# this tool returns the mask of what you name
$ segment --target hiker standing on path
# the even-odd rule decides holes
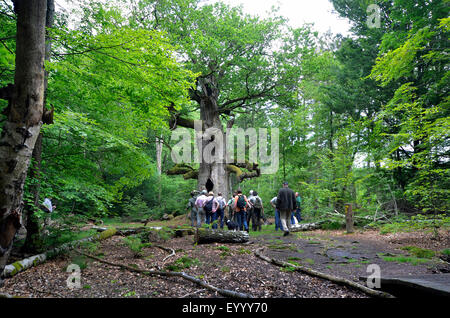
[[[223,199],[222,193],[219,192],[218,195],[217,200],[219,204],[219,207],[216,212],[216,219],[219,220],[218,222],[220,226],[220,229],[223,229],[224,225],[224,220],[225,210],[227,206],[227,202],[226,201],[224,197]]]
[[[285,181],[283,184],[283,188],[280,189],[278,193],[276,205],[277,208],[280,212],[280,216],[282,228],[284,232],[284,236],[289,235],[290,225],[290,217],[292,212],[296,210],[296,202],[295,193],[288,187],[288,183]]]
[[[250,206],[250,204],[248,201],[247,196],[243,195],[241,190],[237,190],[237,195],[234,200],[235,212],[236,220],[240,230],[242,231],[244,230],[248,232],[248,226],[245,211],[246,213],[246,208]]]
[[[275,231],[278,231],[278,229],[282,230],[282,228],[280,220],[280,213],[276,206],[277,199],[276,195],[270,202],[270,203],[275,210]]]
[[[203,210],[205,211],[206,219],[206,224],[212,224],[212,229],[217,229],[217,224],[213,224],[214,223],[217,219],[217,215],[216,211],[217,211],[219,207],[219,203],[215,197],[214,198],[214,194],[212,191],[208,193],[208,196],[204,203]]]
[[[41,209],[46,212],[44,219],[43,230],[43,234],[48,235],[49,233],[48,226],[51,225],[52,221],[51,220],[51,215],[56,208],[56,206],[52,204],[51,198],[45,198],[44,201],[41,206]]]
[[[234,218],[235,213],[234,212],[235,206],[233,205],[234,203],[234,199],[237,195],[237,191],[234,191],[232,196],[227,203],[228,209],[228,219],[234,221],[235,221]]]
[[[205,223],[206,221],[206,217],[205,212],[203,208],[206,200],[207,200],[207,195],[206,197],[207,192],[208,191],[204,190],[200,193],[202,194],[196,199],[195,206],[197,208],[198,212],[198,219],[200,219],[200,223],[197,223],[197,227],[200,227],[202,223]]]
[[[249,200],[252,205],[252,211],[251,215],[252,225],[252,230],[255,231],[261,231],[262,227],[261,222],[261,218],[264,216],[263,207],[262,199],[261,199],[256,191],[253,191],[253,195],[251,199],[249,197]]]
[[[246,219],[248,227],[250,228],[250,222],[252,221],[253,207],[253,203],[252,201],[254,197],[254,192],[255,191],[251,190],[249,192],[249,197],[247,197],[248,201],[250,205],[247,209],[246,214]]]
[[[192,191],[191,193],[191,197],[188,202],[187,208],[185,209],[189,210],[190,209],[191,210],[190,214],[191,226],[194,227],[194,222],[196,225],[196,227],[199,227],[200,222],[201,224],[200,217],[197,207],[196,208],[195,203],[197,198],[197,194],[196,191]]]
[[[296,208],[295,216],[298,222],[300,222],[302,220],[301,215],[301,198],[298,192],[295,192],[296,200],[297,210]]]

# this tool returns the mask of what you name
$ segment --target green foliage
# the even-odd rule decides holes
[[[343,220],[328,217],[328,212],[343,212],[345,203],[354,203],[359,216],[398,216],[402,211],[439,214],[433,219],[421,216],[408,220],[396,219],[380,228],[382,233],[407,230],[434,230],[448,226],[448,217],[438,215],[449,211],[449,99],[448,40],[450,20],[446,1],[440,0],[423,3],[406,0],[378,1],[383,18],[379,28],[368,28],[366,10],[371,1],[332,0],[334,8],[341,16],[350,20],[354,34],[350,37],[319,35],[310,24],[293,30],[275,9],[266,19],[245,14],[242,9],[219,2],[211,4],[196,0],[137,0],[127,4],[127,11],[122,1],[105,2],[82,0],[71,13],[57,14],[55,27],[49,31],[52,47],[51,60],[44,65],[49,73],[46,107],[55,109],[54,123],[43,127],[43,153],[39,178],[26,178],[24,202],[33,203],[32,187],[39,185],[40,196],[52,198],[57,207],[52,217],[69,226],[51,233],[46,244],[53,245],[70,239],[69,227],[82,221],[81,217],[100,218],[112,216],[129,220],[160,217],[166,213],[176,216],[185,213],[190,191],[197,188],[197,182],[163,174],[171,167],[169,147],[163,146],[162,175],[157,174],[155,140],[161,138],[170,146],[169,107],[181,116],[191,119],[201,118],[195,98],[207,84],[218,86],[217,104],[224,127],[232,117],[237,127],[264,127],[280,129],[280,168],[276,173],[238,183],[245,193],[256,189],[263,200],[266,216],[274,216],[269,201],[276,195],[284,179],[302,196],[302,215],[305,220],[328,218],[325,228],[340,229]],[[3,0],[0,4],[0,87],[14,82],[16,21],[11,3]],[[34,209],[34,215],[38,220],[44,217],[42,210]],[[170,230],[157,233],[166,239],[171,237]],[[273,227],[263,227],[263,234],[273,234]],[[1,100],[0,112],[8,103]]]
[[[416,257],[430,259],[434,257],[436,253],[435,251],[418,247],[414,246],[407,246],[400,248],[403,250],[405,250]]]
[[[409,263],[415,266],[422,264],[425,264],[430,262],[430,259],[426,258],[409,257],[405,256],[382,256],[382,259],[387,262],[407,263]]]
[[[134,253],[134,257],[138,258],[143,256],[142,254],[142,250],[147,247],[151,246],[152,244],[148,242],[147,243],[143,243],[140,237],[134,235],[123,238],[123,241],[130,250]]]
[[[102,4],[94,1],[84,1],[68,16],[58,16],[55,28],[49,30],[52,41],[52,60],[46,63],[46,68],[49,72],[49,82],[47,94],[47,104],[55,108],[54,124],[43,127],[44,139],[41,179],[41,196],[53,197],[57,204],[59,213],[66,214],[71,213],[82,214],[92,217],[103,217],[114,213],[128,215],[148,212],[147,203],[143,197],[128,197],[122,202],[123,193],[141,185],[152,177],[156,169],[148,148],[154,144],[148,140],[148,131],[153,130],[167,129],[168,113],[167,106],[172,104],[177,109],[188,102],[188,90],[192,85],[195,75],[184,68],[176,61],[175,50],[162,32],[132,27],[117,3]],[[34,180],[27,180],[28,187]]]
[[[165,268],[169,271],[173,271],[178,272],[191,267],[200,265],[200,261],[196,258],[192,258],[185,256],[178,258],[177,260],[172,263],[165,266]]]
[[[450,227],[450,218],[444,214],[436,215],[423,215],[420,214],[413,216],[409,219],[404,220],[383,225],[380,229],[380,234],[403,232],[418,231],[422,230],[429,231],[436,231],[436,229],[444,228],[445,229]]]
[[[81,270],[83,270],[87,268],[89,263],[89,259],[86,257],[81,255],[77,255],[70,259],[70,264],[75,264],[79,266]],[[63,270],[66,271],[66,269]]]

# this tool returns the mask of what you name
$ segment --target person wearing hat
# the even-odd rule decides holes
[[[297,206],[295,194],[289,187],[287,182],[285,181],[282,188],[279,190],[276,202],[276,207],[280,212],[280,216],[282,228],[284,232],[284,236],[289,235],[290,229],[290,225],[291,213],[296,210]]]

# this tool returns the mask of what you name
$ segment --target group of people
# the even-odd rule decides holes
[[[251,190],[248,197],[243,194],[241,190],[236,190],[228,201],[219,192],[216,197],[212,191],[203,190],[199,193],[196,191],[192,191],[187,208],[191,210],[190,216],[191,226],[199,227],[203,224],[212,224],[212,228],[216,230],[219,226],[222,230],[226,224],[230,222],[236,224],[237,229],[248,232],[251,223],[253,231],[261,231],[262,221],[266,221],[263,202],[261,198],[256,191]],[[284,231],[284,235],[288,235],[290,230],[291,225],[301,221],[301,198],[298,192],[294,193],[288,186],[288,182],[284,182],[283,187],[279,190],[278,195],[269,202],[275,210],[275,230],[279,229]],[[228,209],[228,215],[225,214]]]

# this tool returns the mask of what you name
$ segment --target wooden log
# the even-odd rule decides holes
[[[116,234],[116,228],[110,228],[100,233],[87,238],[82,239],[77,241],[71,242],[66,243],[58,247],[43,253],[29,257],[24,259],[5,266],[4,270],[1,275],[2,278],[7,278],[15,276],[16,274],[24,271],[27,269],[45,262],[48,259],[65,251],[80,245],[81,243],[85,242],[89,242],[102,240],[110,237]]]
[[[202,228],[198,228],[194,236],[194,242],[198,244],[219,243],[245,243],[249,241],[249,234],[244,231],[235,231],[208,229]]]
[[[300,265],[294,264],[268,257],[262,254],[264,247],[262,247],[255,251],[255,255],[259,258],[277,266],[285,267],[289,268],[293,268],[297,271],[313,276],[328,280],[338,284],[343,285],[357,289],[367,294],[375,297],[386,298],[396,298],[390,294],[385,292],[372,289],[363,285],[347,279],[341,277],[335,276],[314,270]]]
[[[291,226],[290,231],[292,232],[307,231],[311,230],[320,229],[324,221],[319,221],[321,222],[311,223],[306,223],[302,224],[298,223],[294,226]]]

